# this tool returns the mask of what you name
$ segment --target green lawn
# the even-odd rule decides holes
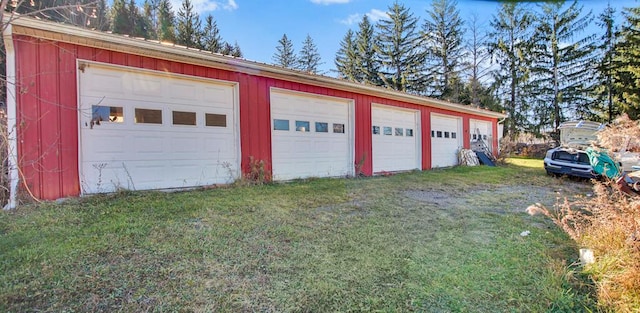
[[[546,177],[539,161],[515,160],[503,167],[463,167],[361,179],[319,179],[260,186],[243,186],[177,193],[131,192],[19,208],[16,212],[0,214],[0,312],[49,311],[116,311],[331,312],[335,311],[518,312],[575,312],[594,307],[589,290],[571,265],[577,256],[575,245],[549,221],[523,213],[526,207],[535,202],[554,204],[557,197],[590,190],[589,183]],[[529,237],[519,234],[529,229]]]

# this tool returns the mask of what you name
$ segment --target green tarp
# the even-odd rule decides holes
[[[586,152],[589,157],[590,163],[595,173],[606,176],[611,179],[615,179],[622,174],[621,170],[619,166],[608,154],[606,150],[599,150],[591,147],[586,149]]]

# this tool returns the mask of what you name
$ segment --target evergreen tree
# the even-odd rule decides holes
[[[454,80],[459,80],[461,72],[460,66],[463,61],[465,54],[463,43],[464,30],[462,18],[460,18],[456,0],[433,0],[430,11],[428,11],[428,18],[425,22],[423,28],[426,46],[429,53],[433,78],[430,94],[435,97],[452,101],[457,102],[461,91],[458,84],[454,84]]]
[[[622,27],[620,41],[616,46],[615,67],[615,87],[620,95],[620,101],[622,112],[628,114],[631,119],[638,119],[640,116],[640,48],[640,11],[640,7],[625,9],[624,14],[626,20]]]
[[[357,59],[357,70],[361,73],[357,76],[361,76],[360,81],[364,83],[379,86],[383,85],[379,75],[380,66],[376,52],[377,45],[374,26],[371,23],[367,15],[364,15],[359,25],[359,29],[356,34],[355,45],[355,51]]]
[[[388,15],[389,19],[383,19],[378,22],[377,26],[379,31],[377,36],[379,44],[376,50],[381,66],[380,72],[383,83],[387,88],[406,92],[417,93],[424,93],[424,82],[422,71],[425,58],[424,52],[420,49],[421,43],[421,39],[416,29],[417,19],[407,9],[396,1],[389,9]]]
[[[242,58],[243,56],[243,54],[240,47],[237,42],[235,42],[232,48],[230,55],[234,57]]]
[[[338,73],[338,77],[344,79],[355,82],[361,81],[362,76],[359,69],[358,58],[355,45],[355,36],[352,30],[349,29],[340,43],[340,47],[338,51],[334,62]]]
[[[497,16],[494,16],[490,23],[492,30],[490,34],[489,51],[497,64],[497,69],[493,72],[494,86],[498,96],[502,101],[507,112],[508,118],[505,122],[505,130],[507,135],[514,137],[518,131],[529,128],[529,118],[528,113],[530,108],[527,99],[531,61],[531,36],[533,17],[521,4],[513,2],[503,2]]]
[[[129,8],[125,0],[114,0],[111,12],[111,32],[118,34],[131,34],[133,29],[132,25],[130,22],[131,18]]]
[[[148,38],[156,40],[158,37],[158,21],[157,16],[158,4],[158,0],[145,0],[143,4],[143,17],[147,30]]]
[[[136,4],[135,0],[130,0],[128,4],[128,11],[129,23],[131,28],[131,32],[127,34],[136,37],[149,38],[149,26],[145,19],[144,15],[140,11],[140,10]]]
[[[175,43],[176,42],[175,25],[175,17],[170,0],[159,0],[157,16],[158,21],[157,34],[157,38],[159,41]]]
[[[600,55],[597,64],[597,75],[598,85],[595,89],[594,95],[596,99],[596,103],[601,105],[596,109],[598,109],[602,120],[611,123],[616,116],[620,114],[620,110],[614,102],[617,93],[614,84],[614,77],[615,65],[614,60],[616,56],[617,28],[615,21],[615,10],[609,4],[602,13],[598,16],[597,24],[605,31],[600,38],[601,44],[597,47]]]
[[[294,51],[293,44],[288,38],[285,33],[278,42],[279,45],[276,48],[276,52],[273,57],[274,64],[285,68],[295,69],[297,66],[297,60],[296,55]]]
[[[223,43],[218,26],[212,15],[208,15],[206,18],[201,40],[202,40],[201,45],[204,50],[216,53],[218,53],[221,51]]]
[[[176,43],[184,46],[196,48],[203,48],[200,46],[201,40],[201,24],[198,13],[196,13],[191,0],[183,0],[182,5],[177,14],[177,24]]]
[[[538,128],[552,126],[555,134],[568,113],[572,114],[571,118],[585,118],[591,108],[589,94],[590,82],[593,72],[590,66],[593,62],[594,36],[588,36],[577,40],[573,39],[588,26],[592,18],[591,13],[581,16],[582,7],[575,0],[566,10],[562,10],[563,2],[549,2],[542,5],[541,9],[542,13],[537,18],[537,25],[534,40],[536,44],[534,49],[535,57],[534,73],[535,77],[533,94],[539,107]]]
[[[321,58],[316,46],[311,36],[307,34],[299,54],[298,65],[300,70],[314,74],[318,74],[318,67],[321,63]]]

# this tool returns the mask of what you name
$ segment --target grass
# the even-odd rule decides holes
[[[577,256],[575,244],[546,218],[529,216],[523,211],[531,202],[555,203],[559,188],[566,192],[589,190],[588,184],[548,178],[540,166],[529,166],[514,162],[502,167],[461,167],[362,179],[316,179],[260,186],[243,186],[177,193],[131,192],[22,207],[17,212],[0,214],[0,312],[46,311],[229,311],[293,312],[362,311],[395,312],[402,311],[453,312],[577,312],[594,308],[591,289],[570,265]],[[532,233],[527,237],[519,235],[524,229]]]

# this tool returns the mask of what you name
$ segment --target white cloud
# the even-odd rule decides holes
[[[235,0],[216,1],[208,0],[191,0],[191,5],[192,3],[194,9],[198,14],[202,14],[204,12],[208,12],[215,11],[221,9],[230,11],[237,10],[238,6]],[[171,2],[173,9],[176,13],[181,9],[183,0],[171,0]]]
[[[345,4],[350,2],[352,0],[311,0],[312,3],[317,4],[325,5],[338,4]]]
[[[365,13],[369,18],[372,23],[374,23],[382,19],[388,19],[388,15],[387,12],[376,9],[372,9],[367,13]],[[359,23],[362,19],[363,14],[356,13],[348,16],[346,19],[340,20],[340,23],[348,25],[353,25]]]

